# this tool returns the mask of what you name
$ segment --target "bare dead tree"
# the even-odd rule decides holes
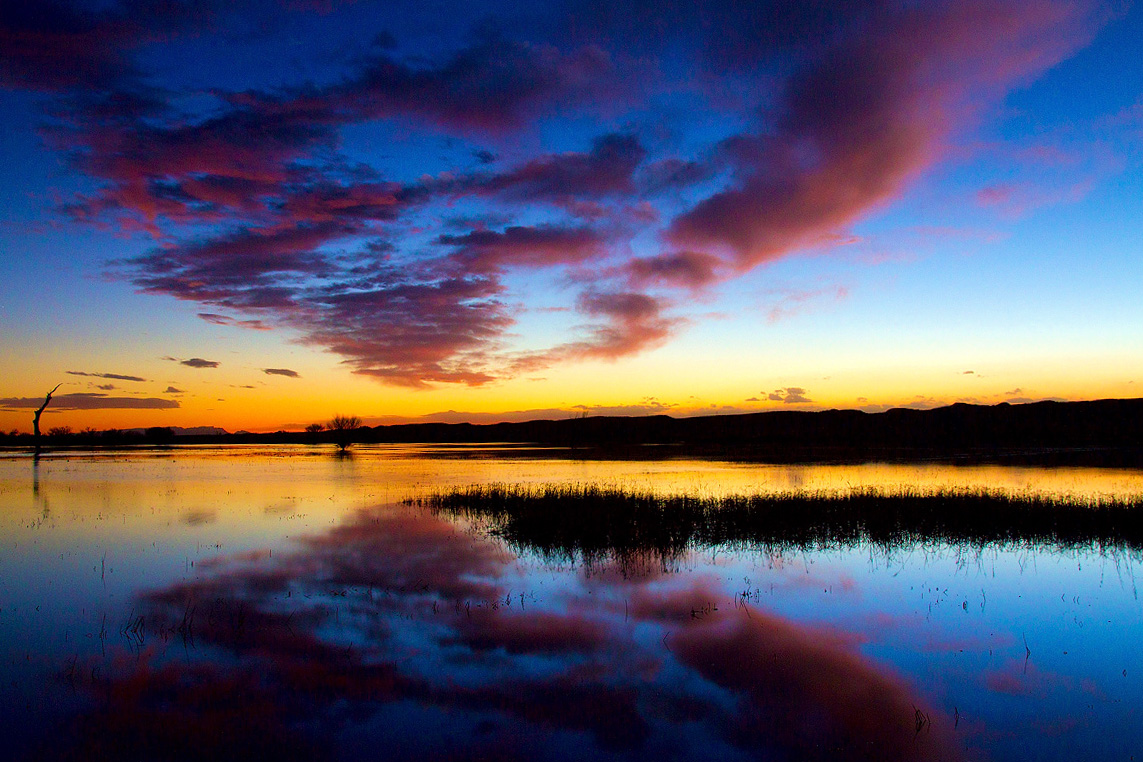
[[[40,417],[49,404],[53,395],[58,389],[61,384],[56,384],[58,385],[48,392],[42,405],[35,411],[33,420],[34,438],[34,444],[37,455],[41,449]]]

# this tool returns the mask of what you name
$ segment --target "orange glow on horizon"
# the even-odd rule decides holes
[[[817,390],[805,389],[808,401],[787,403],[761,391],[707,400],[697,395],[683,398],[622,396],[617,390],[590,400],[573,397],[553,398],[546,394],[513,394],[512,388],[473,393],[421,392],[380,388],[327,397],[309,386],[294,394],[263,390],[231,390],[226,399],[206,399],[201,395],[180,398],[179,408],[163,410],[143,409],[66,410],[49,406],[41,421],[41,431],[66,425],[76,432],[90,427],[97,430],[144,428],[153,426],[220,427],[230,432],[251,431],[301,430],[307,423],[328,421],[334,414],[359,414],[368,425],[416,422],[426,420],[484,423],[572,417],[578,415],[668,415],[676,417],[786,410],[862,409],[872,412],[895,407],[938,407],[965,401],[974,404],[1020,403],[1043,399],[1082,400],[1138,397],[1134,384],[1128,383],[1084,387],[1061,384],[1021,388],[1018,396],[1001,392],[970,393],[949,388],[930,395],[909,394],[906,390],[891,390],[879,395],[857,394],[823,385]],[[33,409],[0,410],[0,430],[31,432]],[[786,395],[787,386],[775,390]]]

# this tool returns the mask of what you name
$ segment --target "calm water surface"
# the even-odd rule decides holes
[[[765,490],[846,490],[868,486],[977,487],[1083,496],[1143,494],[1139,471],[910,465],[778,466],[680,460],[595,462],[509,449],[360,447],[348,459],[308,447],[225,447],[108,454],[0,455],[0,726],[4,757],[39,759],[650,759],[1131,759],[1143,749],[1143,608],[1137,595],[1138,550],[1087,548],[1062,551],[1020,544],[963,548],[935,542],[893,549],[868,546],[804,549],[697,548],[679,560],[585,564],[506,546],[477,527],[400,503],[429,489],[486,482],[582,482],[717,495]]]

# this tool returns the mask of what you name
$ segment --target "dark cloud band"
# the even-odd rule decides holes
[[[118,380],[137,382],[144,382],[148,380],[137,376],[111,373],[95,373],[75,371],[66,371],[67,374],[78,376],[83,376],[100,378]]]
[[[57,410],[133,409],[172,409],[181,407],[177,401],[157,398],[113,397],[98,393],[74,393],[57,395],[52,398],[50,409]],[[0,398],[0,408],[9,410],[20,409],[38,409],[43,403],[43,397],[38,398]]]

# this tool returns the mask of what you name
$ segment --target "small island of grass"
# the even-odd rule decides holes
[[[634,489],[583,484],[529,485],[492,484],[456,488],[408,500],[431,510],[480,522],[514,547],[537,550],[547,556],[590,559],[647,557],[678,558],[689,549],[722,546],[778,549],[848,547],[869,544],[889,549],[936,543],[977,548],[1027,546],[1136,552],[1143,550],[1143,497],[1091,498],[982,490],[861,489],[848,492],[788,492],[710,497],[684,494],[666,495]]]

